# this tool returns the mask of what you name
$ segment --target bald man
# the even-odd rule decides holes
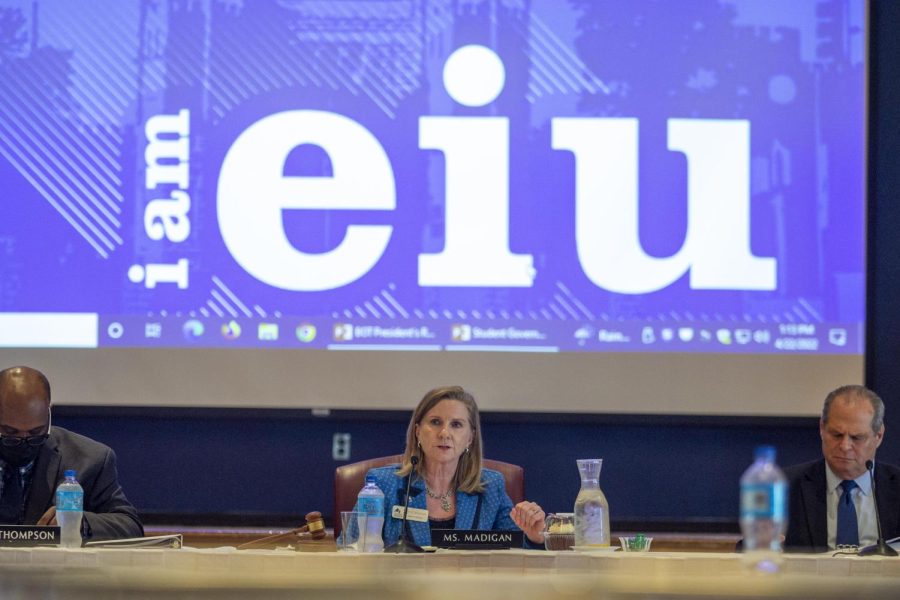
[[[0,524],[19,524],[56,525],[55,489],[64,478],[64,470],[74,469],[84,490],[84,513],[82,535],[85,541],[138,537],[143,536],[143,529],[136,511],[126,498],[118,482],[115,455],[109,447],[51,424],[51,395],[49,381],[40,371],[27,367],[14,367],[0,371]]]
[[[867,462],[873,461],[879,511],[884,537],[889,540],[900,535],[900,468],[881,462],[874,464],[876,451],[884,438],[884,403],[874,392],[860,385],[847,385],[833,391],[826,397],[820,421],[820,431],[823,459],[785,469],[789,484],[789,520],[784,549],[798,551],[826,551],[840,545],[869,546],[877,541],[876,509]]]

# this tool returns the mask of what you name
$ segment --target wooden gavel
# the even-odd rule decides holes
[[[306,524],[302,526],[283,533],[268,536],[239,545],[236,549],[248,549],[275,544],[277,542],[289,540],[300,542],[311,540],[318,540],[323,539],[326,535],[324,520],[320,512],[313,511],[305,515]],[[301,534],[309,534],[304,536]]]

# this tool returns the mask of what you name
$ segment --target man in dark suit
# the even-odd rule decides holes
[[[46,377],[38,371],[27,367],[14,367],[0,371],[0,524],[19,524],[56,525],[55,489],[63,479],[64,470],[74,469],[84,490],[82,534],[85,541],[143,536],[143,529],[136,511],[126,498],[118,482],[115,455],[107,446],[51,424],[50,386]]]
[[[820,425],[823,459],[785,469],[789,484],[789,522],[784,545],[788,551],[826,551],[840,545],[868,546],[877,541],[875,504],[866,463],[875,459],[875,454],[884,437],[884,403],[874,392],[862,386],[851,385],[835,389],[825,400]],[[887,540],[900,535],[900,468],[878,462],[874,471],[883,534]]]

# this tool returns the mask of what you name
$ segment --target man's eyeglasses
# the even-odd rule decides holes
[[[49,433],[45,434],[25,437],[7,436],[0,434],[0,443],[4,447],[18,447],[24,444],[33,447],[37,447],[43,445],[49,437]]]
[[[23,444],[33,447],[38,447],[43,445],[49,437],[52,426],[52,413],[48,412],[48,426],[47,433],[43,434],[24,437],[0,435],[0,445],[10,448],[21,446]]]

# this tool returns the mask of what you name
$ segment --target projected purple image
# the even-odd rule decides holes
[[[0,346],[282,347],[342,350],[678,352],[862,354],[864,339],[864,2],[851,0],[630,2],[559,0],[442,2],[410,1],[152,2],[148,1],[30,2],[0,0],[0,163],[7,219],[0,219]]]

